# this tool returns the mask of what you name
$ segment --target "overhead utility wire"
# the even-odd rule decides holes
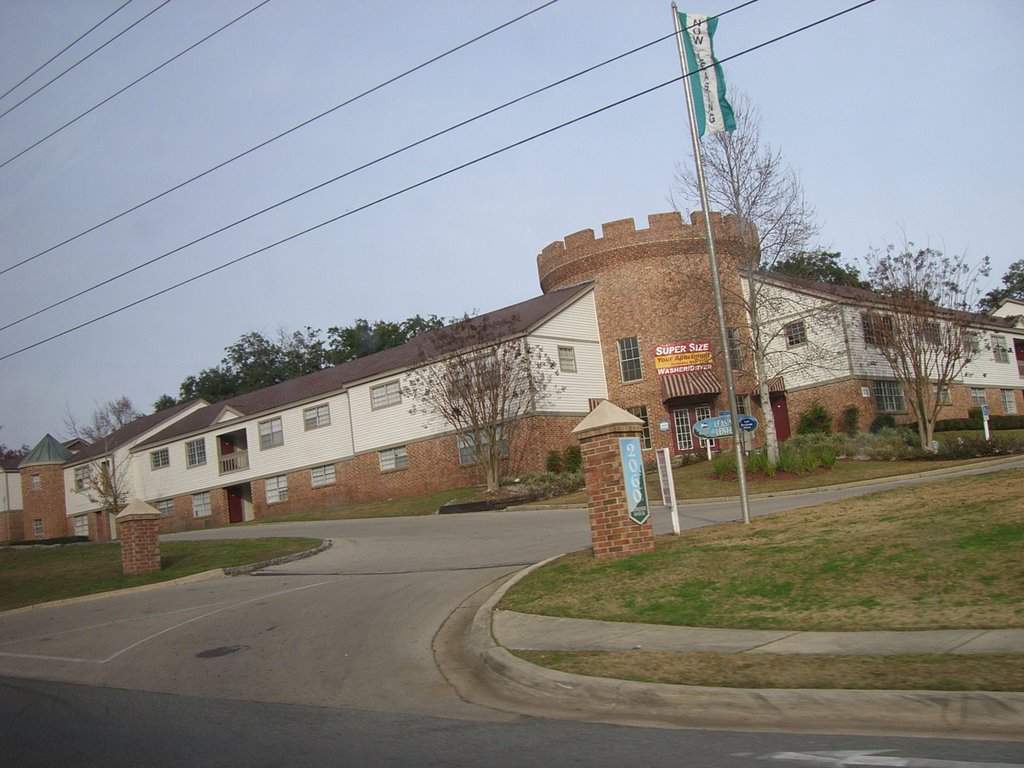
[[[97,109],[170,64],[193,50],[268,3],[271,0],[264,0],[260,3],[201,39],[148,72],[115,92],[37,141],[6,160],[0,164],[0,169],[30,151]]]
[[[559,1],[549,0],[539,6],[425,61],[322,112],[240,153],[105,220],[34,255],[0,270],[0,276],[102,227],[200,179],[296,131],[405,77],[541,10]]]
[[[2,118],[71,71],[125,34],[146,19],[167,5],[172,0],[164,0],[162,3],[126,28],[112,38],[60,73],[15,104],[0,114],[0,118]]]
[[[511,100],[397,149],[259,210],[126,270],[0,327],[0,332],[26,321],[153,264],[181,251],[327,186],[430,141],[572,80],[643,50],[674,36],[672,32],[662,37]],[[755,3],[759,0],[748,0]]]
[[[215,273],[267,251],[382,203],[560,130],[662,89],[715,65],[710,64],[693,72],[677,76],[669,80],[641,91],[502,147],[381,197],[231,260],[110,311],[21,348],[1,356],[0,362],[84,328]],[[837,18],[872,3],[877,0],[865,0],[860,3],[717,61],[722,64]]]
[[[0,101],[11,93],[76,44],[133,1],[127,0],[121,5],[69,44],[15,84],[2,94],[0,94]]]

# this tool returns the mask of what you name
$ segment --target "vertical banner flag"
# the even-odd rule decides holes
[[[713,57],[713,38],[719,18],[678,12],[686,59],[686,68],[689,73],[699,136],[710,133],[735,130],[736,124],[732,108],[726,98],[726,86],[722,67]]]

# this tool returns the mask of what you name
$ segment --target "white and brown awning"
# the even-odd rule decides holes
[[[713,371],[694,371],[692,372],[665,375],[660,377],[663,392],[665,399],[717,394],[723,390]]]
[[[769,393],[780,393],[785,392],[785,385],[783,376],[777,376],[768,381],[768,385]],[[755,396],[761,395],[759,387],[755,386],[751,394]]]

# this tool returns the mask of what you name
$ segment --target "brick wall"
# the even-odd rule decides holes
[[[43,464],[20,469],[23,498],[23,540],[60,538],[70,535],[65,509],[65,498],[63,465],[55,464]],[[37,519],[42,521],[43,532],[40,536],[35,533],[34,523]],[[39,490],[33,490],[32,476],[39,475]]]

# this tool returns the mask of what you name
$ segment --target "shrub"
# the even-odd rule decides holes
[[[553,473],[552,472],[534,473],[521,477],[521,483],[531,495],[540,498],[564,495],[578,490],[584,486],[584,477],[582,471]]]
[[[731,453],[721,454],[712,460],[712,469],[715,476],[720,480],[730,477],[735,477],[737,473],[736,461],[735,456]]]
[[[854,405],[850,405],[842,411],[840,418],[840,428],[843,433],[850,436],[856,435],[859,430],[859,420],[860,410],[858,406]]]
[[[815,402],[806,410],[799,415],[797,434],[830,433],[832,429],[832,416],[819,402]]]
[[[896,426],[895,418],[890,414],[879,414],[874,419],[870,427],[870,433],[877,434],[887,428],[895,428]]]
[[[570,473],[579,472],[582,468],[582,457],[580,445],[569,445],[563,450],[562,459],[563,471]]]
[[[552,450],[548,452],[546,460],[546,470],[550,473],[561,473],[563,469],[562,453]]]
[[[748,455],[746,465],[749,472],[754,474],[763,473],[769,477],[774,477],[777,469],[777,465],[772,463],[768,458],[766,451],[762,450],[757,450]]]

